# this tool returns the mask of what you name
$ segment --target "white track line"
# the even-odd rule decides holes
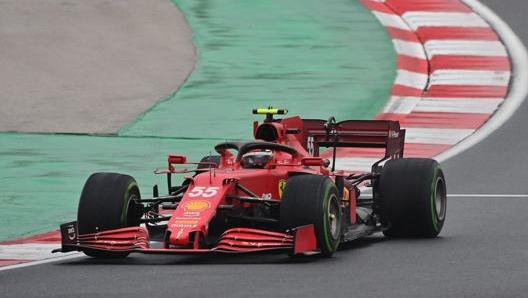
[[[14,244],[0,245],[0,259],[41,259],[46,258],[52,256],[51,251],[56,248],[60,247],[60,243],[22,243],[20,244]]]
[[[55,256],[45,259],[34,261],[33,260],[26,263],[22,263],[0,267],[0,271],[1,271],[20,268],[26,267],[43,264],[72,259],[78,258],[86,255],[82,254],[84,253],[77,252],[73,252],[65,254],[61,253],[57,253],[57,256]],[[58,243],[57,247],[61,245],[59,244]]]
[[[446,196],[450,197],[471,198],[528,198],[528,195],[524,194],[449,194]]]

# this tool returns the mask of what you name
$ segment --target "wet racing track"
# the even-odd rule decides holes
[[[528,232],[526,222],[528,211],[527,158],[528,141],[526,137],[528,102],[524,102],[510,120],[479,144],[443,163],[448,185],[449,196],[447,222],[439,238],[427,240],[387,240],[381,236],[373,237],[345,246],[331,259],[307,259],[291,260],[282,255],[262,256],[204,256],[194,257],[135,255],[125,260],[102,262],[85,257],[4,271],[0,271],[0,297],[159,297],[163,296],[188,297],[359,297],[368,295],[372,297],[526,297],[528,290]],[[520,0],[508,1],[509,8],[499,0],[482,0],[510,25],[524,43],[528,45],[528,21],[523,14],[528,8],[528,2]]]

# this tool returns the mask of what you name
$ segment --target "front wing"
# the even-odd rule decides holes
[[[311,254],[318,253],[315,234],[313,225],[300,226],[286,233],[249,228],[231,228],[224,232],[215,246],[211,248],[158,248],[153,246],[149,238],[148,230],[143,227],[129,227],[88,234],[79,235],[77,229],[77,221],[61,224],[62,247],[52,252],[62,252],[92,250],[111,252],[134,252],[152,254],[192,254],[215,253],[251,253],[281,251],[296,254]]]

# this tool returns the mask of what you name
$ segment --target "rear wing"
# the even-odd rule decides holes
[[[302,119],[297,116],[281,119],[273,119],[274,114],[286,115],[287,110],[270,108],[253,110],[253,114],[265,114],[266,118],[263,123],[254,122],[254,135],[257,140],[290,144],[288,139],[294,137],[307,153],[315,157],[320,156],[320,147],[333,148],[332,172],[334,170],[337,151],[338,147],[361,148],[376,148],[380,150],[373,150],[375,155],[382,155],[382,158],[373,164],[372,169],[376,169],[379,163],[390,158],[402,158],[404,153],[405,129],[401,129],[398,121],[384,120],[348,120],[337,122],[333,116],[327,120],[317,119]]]
[[[385,153],[383,157],[379,162],[391,158],[403,158],[405,137],[405,129],[401,129],[398,121],[380,120],[347,120],[336,123],[332,116],[329,120],[311,119],[302,119],[304,126],[304,136],[306,139],[306,148],[309,153],[314,156],[319,156],[319,147],[346,147],[369,148],[385,148]]]

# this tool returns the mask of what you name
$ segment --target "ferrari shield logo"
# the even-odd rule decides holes
[[[286,185],[286,181],[287,180],[281,179],[278,184],[278,189],[279,197],[282,198],[283,192]]]

